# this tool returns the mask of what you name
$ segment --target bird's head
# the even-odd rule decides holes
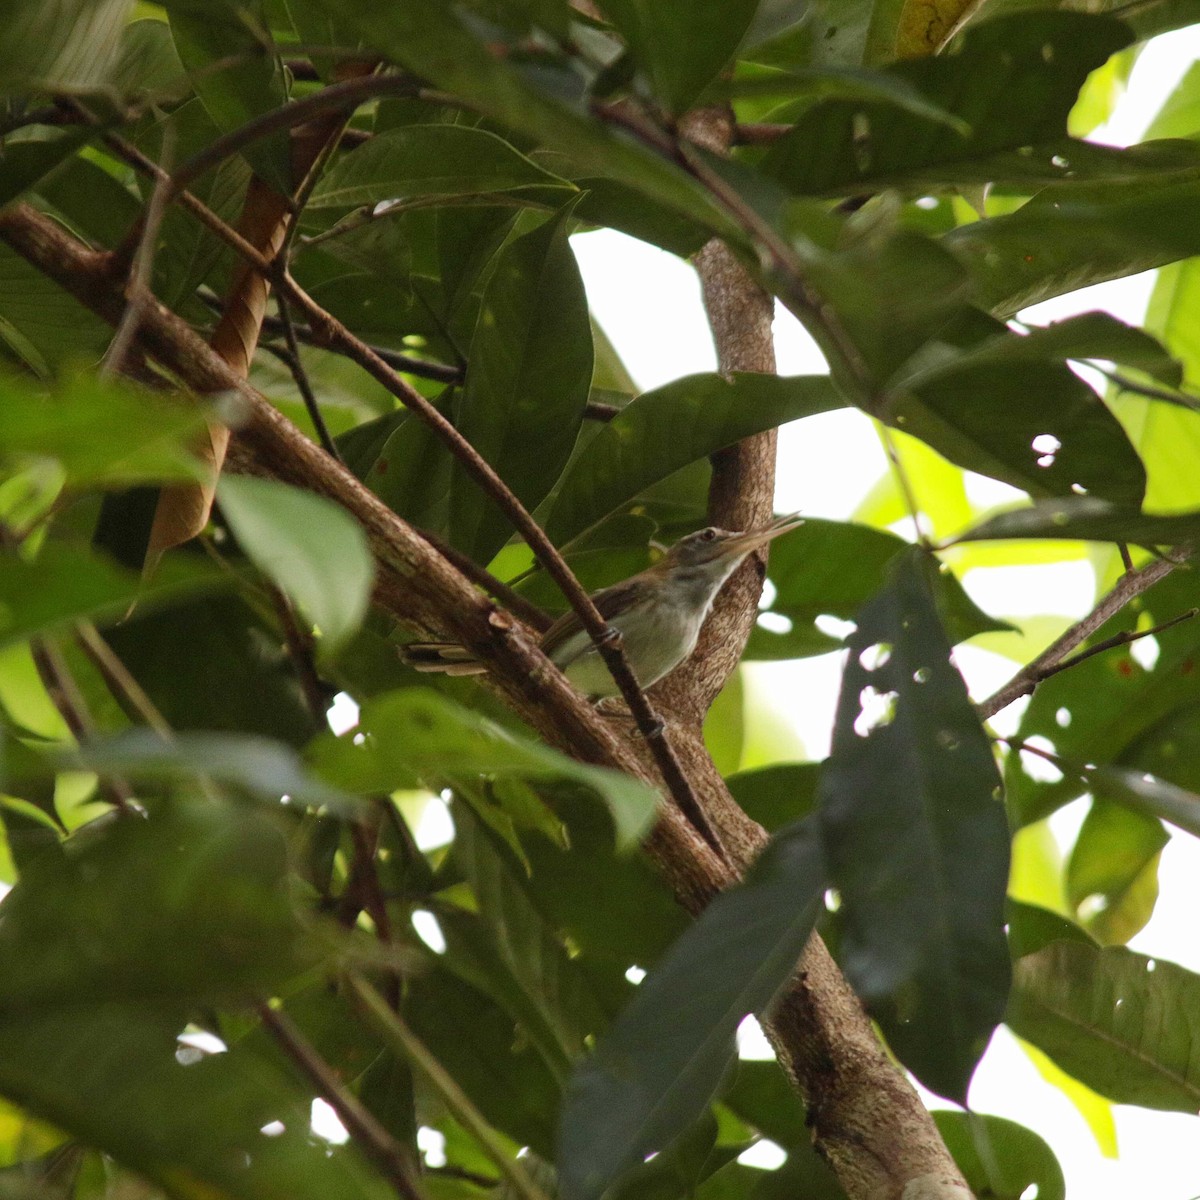
[[[740,532],[735,532],[709,527],[685,536],[673,545],[659,566],[693,568],[733,564],[748,554],[781,535],[804,523],[796,513],[777,518],[762,529]]]

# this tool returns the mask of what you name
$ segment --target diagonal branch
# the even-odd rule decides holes
[[[1054,673],[1073,652],[1131,601],[1168,575],[1181,562],[1163,557],[1153,561],[1141,569],[1127,572],[1110,592],[1083,618],[1074,624],[1043,652],[1016,673],[1010,681],[976,706],[981,718],[987,720],[1021,697],[1032,693],[1043,679]],[[1192,552],[1190,546],[1182,551],[1186,559]]]

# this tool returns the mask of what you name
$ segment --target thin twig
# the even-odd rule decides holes
[[[899,487],[914,527],[916,543],[926,549],[931,549],[929,539],[921,527],[920,512],[909,477],[901,461],[890,429],[880,421],[877,426],[888,460]]]
[[[1135,569],[1128,544],[1121,541],[1118,545],[1118,549],[1124,569],[1127,573]]]
[[[425,1200],[414,1178],[414,1163],[405,1149],[351,1091],[342,1084],[333,1068],[316,1050],[286,1013],[263,1003],[258,1006],[259,1017],[280,1046],[334,1110],[344,1126],[364,1152],[371,1157],[399,1194],[407,1200]]]
[[[472,1136],[495,1165],[521,1200],[549,1200],[526,1171],[522,1163],[510,1154],[493,1129],[453,1077],[374,987],[357,975],[347,977],[348,989],[377,1033],[392,1049],[422,1073],[438,1094],[452,1115]]]
[[[786,124],[749,122],[734,125],[732,141],[736,145],[749,145],[772,144],[793,130],[794,126]]]
[[[382,359],[396,370],[422,378],[427,378],[436,382],[461,383],[465,375],[461,367],[415,358],[409,355],[373,344],[370,348]],[[307,325],[300,324],[293,319],[293,328],[298,342],[326,350],[331,350]],[[200,289],[197,294],[200,300],[218,314],[224,312],[221,300],[204,289]],[[284,330],[281,319],[266,316],[262,324],[264,329],[273,334],[282,334]]]
[[[1180,565],[1179,561],[1164,558],[1155,560],[1144,567],[1126,574],[1089,614],[1073,625],[1043,652],[1016,673],[1008,683],[976,706],[981,718],[987,720],[1021,697],[1032,693],[1042,679],[1135,597],[1146,591]],[[1191,554],[1191,549],[1187,548],[1185,554]]]
[[[123,263],[128,253],[131,262],[125,312],[99,368],[98,374],[102,378],[120,369],[126,354],[135,341],[142,314],[151,296],[151,282],[158,235],[166,211],[167,185],[162,177],[155,182],[135,246],[120,246],[114,253],[116,262]],[[169,179],[170,161],[173,156],[175,141],[174,127],[168,123],[164,129],[160,166]]]
[[[323,449],[339,462],[343,461],[341,454],[327,426],[301,359],[298,341],[290,313],[290,307],[286,298],[282,293],[276,292],[276,304],[288,349],[287,363]]]
[[[197,178],[255,142],[274,133],[297,126],[330,109],[344,109],[351,111],[365,100],[385,96],[418,96],[423,87],[410,76],[372,75],[328,85],[317,92],[264,113],[214,140],[182,164],[174,174],[168,196],[172,200],[180,196]]]
[[[1092,657],[1112,649],[1128,645],[1147,637],[1156,635],[1176,625],[1191,619],[1200,614],[1200,608],[1194,607],[1150,629],[1139,631],[1125,631],[1109,637],[1058,663],[1045,669],[1035,681],[1035,686],[1051,676],[1071,668]]]
[[[78,742],[86,742],[94,734],[95,724],[85,699],[60,652],[47,638],[37,638],[30,641],[31,654],[39,675],[53,704],[63,718],[69,730]],[[123,814],[131,815],[135,812],[133,791],[122,777],[116,775],[100,776],[97,785],[112,805]]]
[[[106,641],[92,622],[83,619],[75,625],[76,639],[80,647],[100,673],[113,696],[127,716],[134,722],[140,721],[166,741],[173,740],[174,732],[156,705]]]
[[[533,628],[544,633],[553,623],[553,618],[533,603],[464,554],[436,535],[426,530],[418,529],[418,533],[463,574],[489,594],[499,600],[512,612]]]

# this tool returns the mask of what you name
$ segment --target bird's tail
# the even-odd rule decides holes
[[[435,642],[414,642],[400,648],[401,660],[419,672],[441,673],[453,676],[473,675],[483,673],[486,669],[467,648],[455,643]]]

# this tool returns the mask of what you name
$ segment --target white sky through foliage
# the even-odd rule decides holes
[[[1060,1091],[1047,1083],[1004,1028],[1000,1029],[976,1075],[970,1096],[974,1109],[1020,1121],[1050,1142],[1064,1170],[1069,1200],[1193,1200],[1200,1195],[1200,1118],[1120,1106],[1115,1109],[1119,1158],[1104,1158],[1080,1114]],[[688,265],[666,253],[609,230],[577,236],[573,241],[593,310],[639,386],[648,390],[685,375],[715,369],[715,355],[704,318],[697,279]],[[811,418],[782,431],[776,510],[847,520],[887,468],[874,428],[862,414],[847,410]],[[755,699],[769,704],[796,740],[795,757],[820,757],[827,751],[841,663],[838,655],[789,663],[755,663],[748,668],[748,685]],[[976,601],[993,614],[1014,618],[1048,611],[1074,619],[1090,609],[1095,597],[1095,577],[1089,562],[1081,561],[1041,566],[970,571],[964,583]],[[1162,856],[1159,903],[1147,927],[1130,942],[1131,948],[1200,971],[1200,842],[1176,832]],[[1189,66],[1200,58],[1200,29],[1188,29],[1156,38],[1142,52],[1112,119],[1090,138],[1120,146],[1137,140]],[[1152,273],[1084,290],[1026,311],[1021,318],[1038,323],[1101,307],[1130,322],[1141,322],[1154,279]],[[778,314],[775,329],[780,373],[789,375],[823,372],[822,355],[789,314]],[[1013,673],[1011,661],[964,646],[955,655],[976,697],[986,695]],[[1079,800],[1051,820],[1060,847],[1068,850],[1087,806]],[[993,723],[1001,733],[1011,728],[1015,713]],[[1000,496],[981,481],[986,504]]]

